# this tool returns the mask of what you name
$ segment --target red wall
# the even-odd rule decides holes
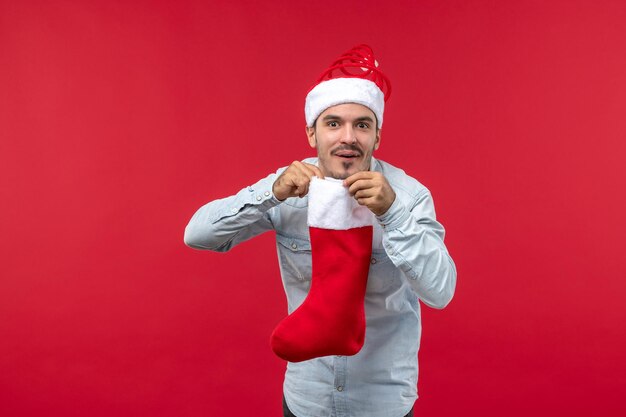
[[[403,167],[431,189],[459,275],[456,298],[445,311],[425,310],[417,415],[470,416],[624,415],[626,331],[624,236],[626,135],[626,3],[622,1],[399,1],[395,2],[185,1],[0,1],[0,416],[278,416],[284,363],[275,357],[267,344],[270,333],[286,312],[271,233],[223,254],[197,252],[183,246],[183,227],[200,204],[232,193],[293,160],[312,155],[304,136],[303,96],[316,77],[335,56],[357,43],[370,43],[393,84],[378,157]]]

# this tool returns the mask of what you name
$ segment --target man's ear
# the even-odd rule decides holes
[[[376,139],[374,147],[374,150],[376,150],[378,149],[380,145],[381,135],[381,129],[377,129],[376,135]]]
[[[305,129],[306,129],[306,134],[308,138],[309,145],[313,148],[316,148],[315,128],[314,126],[312,127],[307,126]]]

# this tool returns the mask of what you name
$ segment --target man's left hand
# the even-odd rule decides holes
[[[344,185],[349,188],[349,193],[356,199],[359,204],[365,206],[376,215],[381,215],[387,212],[394,201],[396,196],[394,191],[386,179],[381,173],[372,171],[362,171],[354,174],[344,180]]]

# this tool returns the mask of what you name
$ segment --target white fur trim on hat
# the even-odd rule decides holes
[[[377,119],[378,128],[382,128],[384,107],[384,94],[374,82],[360,78],[337,78],[322,82],[315,86],[307,95],[305,105],[305,114],[307,126],[312,127],[319,115],[328,108],[336,105],[348,103],[354,103],[363,105],[369,108],[375,115]]]
[[[314,227],[326,229],[341,230],[345,230],[358,227],[369,226],[373,224],[373,213],[365,207],[358,204],[356,200],[349,194],[348,188],[343,185],[343,180],[331,178],[321,179],[317,177],[313,177],[310,182],[308,194],[308,225]]]

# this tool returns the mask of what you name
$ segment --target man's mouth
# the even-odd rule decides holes
[[[360,152],[349,150],[341,150],[334,152],[334,156],[340,157],[341,158],[350,159],[357,158],[361,156]]]

